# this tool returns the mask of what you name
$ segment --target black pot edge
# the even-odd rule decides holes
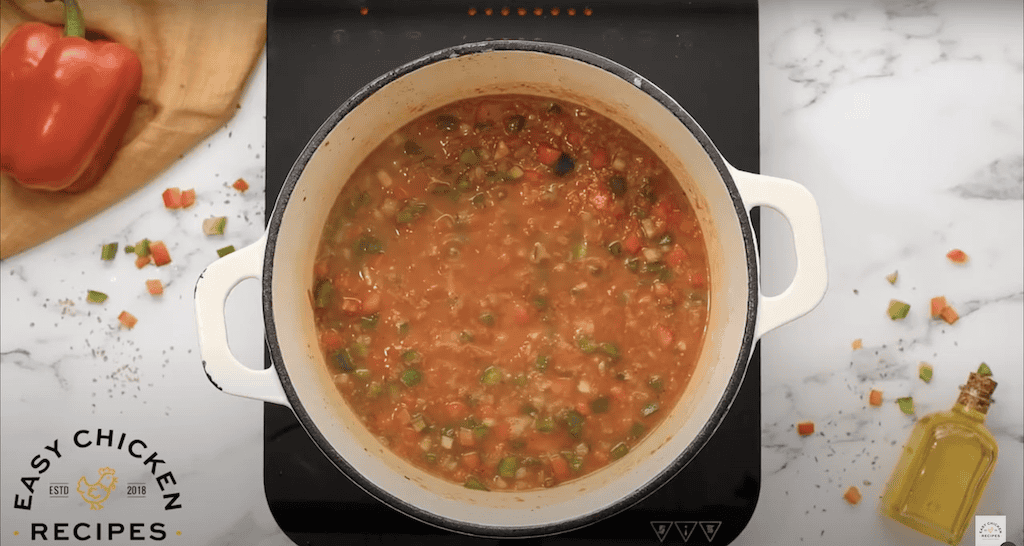
[[[367,493],[387,505],[417,520],[446,530],[473,536],[492,538],[522,538],[554,535],[587,526],[623,511],[641,501],[667,483],[695,457],[713,435],[733,403],[746,372],[754,341],[759,293],[756,247],[748,214],[723,157],[694,119],[666,93],[635,72],[611,60],[578,48],[554,43],[519,40],[501,40],[464,44],[439,50],[390,71],[370,83],[344,102],[317,130],[293,165],[283,185],[267,227],[267,242],[264,260],[262,294],[267,343],[284,391],[297,419],[315,443],[341,472]],[[373,93],[398,78],[432,63],[459,56],[494,50],[530,51],[562,56],[601,68],[636,86],[665,107],[690,130],[714,163],[733,201],[743,236],[748,275],[748,302],[744,332],[736,365],[720,401],[706,424],[687,448],[668,466],[647,483],[603,509],[569,520],[552,524],[518,527],[487,526],[468,523],[440,516],[408,503],[384,490],[360,474],[331,446],[304,409],[283,366],[275,326],[271,291],[277,236],[288,201],[308,161],[341,119]]]

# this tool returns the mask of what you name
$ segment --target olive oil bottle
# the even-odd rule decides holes
[[[982,494],[995,467],[998,451],[997,442],[983,424],[997,383],[987,376],[972,372],[951,410],[933,413],[921,418],[913,430],[881,500],[880,509],[883,514],[920,532],[951,545],[959,544],[972,519]]]

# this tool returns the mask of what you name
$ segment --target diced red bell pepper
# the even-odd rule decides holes
[[[549,459],[551,464],[554,477],[559,481],[563,481],[570,478],[571,474],[568,462],[560,455],[555,455]]]
[[[182,207],[182,198],[180,189],[176,187],[172,187],[165,190],[162,195],[165,207],[169,209],[177,209]]]
[[[953,249],[946,254],[947,258],[951,261],[955,263],[962,264],[968,262],[968,257],[965,252],[959,249]]]
[[[844,499],[851,504],[858,504],[862,497],[857,487],[851,486],[844,495]]]
[[[535,183],[541,180],[541,177],[540,173],[534,170],[524,169],[523,180],[528,183]]]
[[[462,456],[462,462],[463,466],[470,470],[474,470],[479,467],[481,461],[479,456],[477,452],[473,451],[473,452],[464,453]]]
[[[162,282],[158,279],[151,280],[146,280],[145,282],[147,290],[151,295],[161,295],[163,292],[163,287]]]
[[[341,348],[344,344],[344,340],[343,336],[334,330],[325,330],[321,335],[320,341],[324,349],[330,351]]]
[[[938,297],[932,297],[930,305],[931,317],[935,319],[940,318],[942,310],[948,305],[944,296],[940,296]]]
[[[955,323],[959,318],[958,314],[952,306],[947,306],[941,310],[940,313],[941,318],[951,325]]]
[[[472,429],[461,427],[458,431],[457,435],[460,445],[466,447],[470,447],[475,444],[475,440]]]
[[[242,178],[238,178],[232,185],[232,187],[239,191],[243,193],[250,188],[249,184]]]
[[[126,311],[122,311],[119,316],[118,319],[123,325],[129,329],[131,329],[135,326],[137,322],[137,318],[132,315]]]
[[[700,288],[706,286],[706,279],[705,275],[701,272],[691,272],[689,276],[689,281],[691,286]]]
[[[187,208],[191,206],[195,203],[196,195],[195,189],[189,189],[181,192],[181,208]]]
[[[153,261],[156,266],[162,266],[172,262],[168,250],[162,241],[158,241],[150,244],[150,250]]]
[[[529,312],[525,306],[521,305],[514,305],[512,314],[514,322],[519,325],[524,325],[529,324],[530,318]]]
[[[814,423],[809,421],[797,423],[797,432],[802,436],[807,436],[813,434],[815,430]]]
[[[883,402],[882,392],[874,389],[870,391],[869,397],[869,401],[870,405],[875,406],[881,406]]]
[[[676,245],[665,257],[665,261],[671,266],[677,266],[687,259],[688,255],[684,249]]]
[[[151,260],[151,255],[140,257],[136,257],[135,264],[138,269],[142,268],[149,264]]]
[[[605,167],[608,163],[608,156],[607,151],[603,148],[598,148],[593,151],[590,161],[592,168],[597,169]]]
[[[568,143],[575,147],[579,147],[582,143],[582,139],[583,135],[578,131],[573,130],[568,133],[566,139]]]
[[[381,294],[378,292],[373,292],[364,298],[362,302],[361,313],[365,315],[370,315],[376,312],[380,309],[381,299]]]
[[[538,159],[542,164],[551,165],[560,157],[561,153],[559,150],[543,145],[539,145],[537,152]]]
[[[625,250],[631,254],[636,254],[640,249],[642,245],[642,242],[639,236],[634,233],[626,237],[623,241],[623,246]]]

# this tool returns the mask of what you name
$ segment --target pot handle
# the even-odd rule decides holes
[[[195,306],[201,357],[204,370],[210,382],[221,391],[234,395],[289,406],[287,399],[275,369],[254,370],[246,367],[234,357],[228,344],[224,308],[228,295],[241,281],[251,278],[261,278],[262,264],[266,241],[265,235],[255,243],[225,256],[210,264],[200,276],[195,286]]]
[[[730,166],[730,171],[748,211],[755,206],[764,206],[774,209],[786,218],[792,228],[797,265],[794,277],[790,285],[779,295],[769,297],[761,295],[756,333],[756,338],[809,312],[823,299],[827,286],[827,270],[821,220],[816,202],[812,194],[803,186],[793,181],[741,171]]]

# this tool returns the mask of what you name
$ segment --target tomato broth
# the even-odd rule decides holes
[[[336,386],[363,424],[395,453],[434,475],[480,490],[520,490],[552,486],[590,473],[628,454],[669,412],[687,385],[699,357],[707,323],[710,283],[705,241],[690,202],[668,168],[640,139],[609,119],[582,106],[535,96],[497,95],[459,101],[422,116],[385,139],[355,170],[332,208],[318,248],[311,298],[320,345]]]

